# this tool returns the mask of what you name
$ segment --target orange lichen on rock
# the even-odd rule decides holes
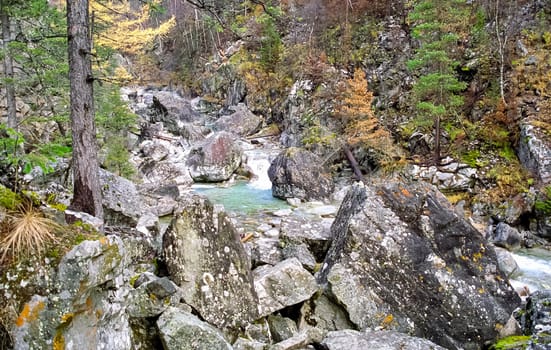
[[[32,305],[32,302],[26,303],[23,309],[19,315],[15,323],[18,327],[22,327],[26,322],[32,322],[38,318],[40,312],[44,309],[45,305],[43,301],[39,301],[34,305]]]
[[[65,348],[65,343],[63,335],[58,331],[55,336],[53,340],[53,350],[64,350]]]

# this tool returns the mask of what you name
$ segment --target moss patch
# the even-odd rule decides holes
[[[490,347],[490,350],[498,350],[519,349],[525,349],[529,345],[531,338],[530,336],[511,336],[502,339]]]

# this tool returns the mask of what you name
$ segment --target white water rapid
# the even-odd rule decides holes
[[[531,293],[537,290],[551,289],[551,253],[542,249],[532,248],[534,249],[523,249],[512,254],[519,267],[520,271],[514,274],[511,280],[511,284],[516,288],[528,287]]]

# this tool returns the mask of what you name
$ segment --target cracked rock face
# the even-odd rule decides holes
[[[255,289],[259,299],[258,303],[259,313],[259,317],[266,316],[274,312],[309,299],[318,289],[315,278],[305,269],[297,258],[291,258],[281,262],[274,266],[270,266],[264,265],[254,270]]]
[[[225,213],[216,211],[208,200],[195,194],[183,205],[184,209],[175,216],[163,240],[163,251],[168,270],[172,280],[181,287],[184,301],[195,309],[204,320],[222,329],[236,329],[257,318],[257,298],[253,288],[250,262],[240,241],[239,236]]]
[[[353,323],[361,329],[376,328],[395,330],[427,338],[449,349],[480,349],[486,341],[493,341],[520,301],[503,272],[499,271],[495,251],[473,227],[455,213],[447,200],[435,187],[425,184],[400,184],[394,183],[375,189],[356,184],[345,198],[332,227],[333,242],[318,277],[319,282],[325,284],[340,304],[346,308]]]

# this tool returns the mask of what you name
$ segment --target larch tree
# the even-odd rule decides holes
[[[151,25],[151,18],[155,8],[161,4],[161,0],[152,0],[144,2],[137,12],[132,6],[131,1],[127,0],[119,1],[107,0],[92,0],[90,4],[92,12],[94,16],[94,46],[119,52],[132,58],[137,61],[144,60],[146,53],[150,51],[157,39],[161,38],[170,32],[175,26],[176,22],[174,16],[156,26]],[[132,76],[122,67],[117,67],[115,78],[122,80],[131,80]]]
[[[368,90],[368,86],[365,74],[361,69],[356,69],[354,77],[346,81],[338,97],[340,101],[337,105],[335,111],[335,116],[342,121],[345,136],[344,149],[353,167],[357,177],[361,179],[361,174],[354,164],[356,162],[348,148],[348,144],[353,148],[364,148],[375,154],[379,165],[387,165],[394,154],[395,149],[390,132],[383,127],[375,115],[372,108],[373,94]]]
[[[73,147],[73,175],[74,179],[73,198],[70,206],[72,210],[85,212],[103,220],[103,213],[97,153],[96,132],[94,117],[94,110],[93,87],[94,78],[92,74],[91,56],[92,45],[89,16],[89,0],[67,0],[67,27],[70,89],[70,113]]]
[[[454,118],[463,104],[463,99],[460,94],[466,87],[465,83],[459,81],[455,73],[458,62],[454,57],[460,49],[458,43],[462,38],[462,29],[466,28],[468,17],[465,0],[416,0],[408,19],[412,25],[412,37],[418,41],[419,46],[416,50],[414,58],[408,62],[409,68],[419,75],[413,90],[420,125],[433,123],[434,141],[433,162],[439,165],[441,157],[441,145],[442,121]]]

